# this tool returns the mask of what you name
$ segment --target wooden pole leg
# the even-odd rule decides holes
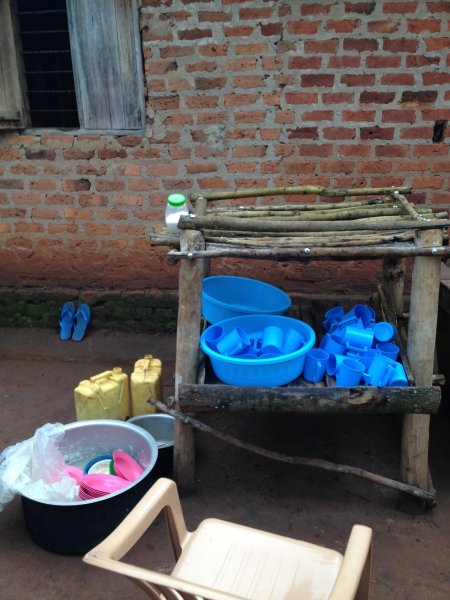
[[[201,293],[204,267],[202,259],[181,261],[179,276],[179,298],[176,351],[175,386],[175,402],[179,410],[178,389],[181,383],[196,383],[198,363],[201,315]],[[182,494],[186,495],[192,492],[195,486],[195,441],[194,432],[192,427],[177,420],[175,424],[174,467],[174,477]],[[180,238],[180,247],[188,251],[198,250],[204,248],[203,234],[195,232],[182,232]]]
[[[415,257],[413,269],[408,331],[407,353],[412,373],[417,386],[432,386],[434,350],[435,345],[440,275],[440,257]],[[407,414],[403,418],[401,458],[401,473],[404,481],[417,486],[423,489],[431,491],[432,485],[429,475],[428,466],[429,429],[430,419],[429,415],[422,415]],[[440,246],[442,242],[442,234],[440,230],[417,232],[415,242],[417,246],[424,246],[429,247]]]

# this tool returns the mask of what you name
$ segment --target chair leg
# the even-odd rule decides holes
[[[358,588],[356,593],[355,600],[368,600],[369,598],[370,579],[371,573],[371,560],[372,550],[370,547],[367,557],[363,570]]]

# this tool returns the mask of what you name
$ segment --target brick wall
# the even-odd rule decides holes
[[[165,265],[166,248],[151,248],[148,235],[162,225],[166,193],[179,190],[185,193],[234,187],[275,186],[315,183],[330,186],[358,186],[413,185],[413,201],[446,209],[450,203],[448,128],[439,142],[431,141],[436,121],[450,119],[449,1],[417,1],[339,2],[215,0],[195,2],[188,0],[141,0],[141,25],[147,96],[147,128],[145,136],[107,136],[61,132],[0,133],[0,269],[2,286],[152,291],[177,289],[177,268]],[[223,272],[257,276],[281,285],[288,291],[343,291],[367,289],[379,276],[377,263],[314,263],[304,267],[291,263],[220,261],[214,265]]]

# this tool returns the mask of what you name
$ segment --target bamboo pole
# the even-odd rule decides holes
[[[328,188],[322,186],[307,185],[301,186],[266,188],[238,189],[213,192],[206,192],[199,194],[191,194],[190,198],[194,203],[201,195],[206,201],[225,199],[235,199],[249,197],[271,196],[282,195],[316,195],[326,197],[337,197],[352,196],[389,194],[393,191],[393,187],[357,188],[340,188],[336,189]],[[400,193],[411,193],[411,187],[395,187]]]
[[[233,207],[207,208],[206,214],[209,215],[243,211],[252,212],[257,212],[266,210],[268,208],[273,211],[278,211],[280,212],[294,210],[309,210],[313,211],[320,207],[320,209],[331,209],[336,207],[347,208],[365,206],[378,206],[385,203],[392,203],[392,199],[385,200],[381,198],[374,198],[369,200],[353,201],[343,201],[338,203],[323,203],[317,204],[312,202],[308,203],[297,204],[291,203],[279,205],[272,205],[269,207],[263,205],[261,206],[251,205],[247,206]]]
[[[234,446],[257,454],[266,458],[286,463],[316,468],[320,468],[329,471],[359,477],[377,484],[382,485],[391,489],[412,495],[416,498],[423,500],[431,505],[435,505],[435,494],[424,490],[418,487],[394,480],[357,467],[339,464],[320,459],[299,457],[291,456],[268,450],[250,443],[244,442],[226,433],[216,430],[205,424],[177,410],[173,409],[156,399],[150,398],[149,402],[162,412],[173,416],[177,421],[179,420],[205,433],[210,434],[219,439]]]
[[[397,189],[390,195],[399,202],[410,216],[415,220],[419,220],[423,218],[413,206],[408,201],[402,194],[401,195]]]

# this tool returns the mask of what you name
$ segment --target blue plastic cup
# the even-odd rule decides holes
[[[366,305],[361,304],[357,304],[346,314],[345,318],[351,317],[355,317],[361,321],[364,327],[365,327],[371,323],[375,320],[375,311],[370,307]]]
[[[386,386],[391,378],[397,363],[388,357],[380,353],[375,355],[370,366],[367,371],[365,376],[365,380],[369,385],[380,386]]]
[[[283,338],[282,351],[283,354],[288,354],[294,352],[302,347],[305,341],[304,337],[298,330],[291,328],[288,329]]]
[[[353,356],[352,357],[361,362],[364,364],[366,372],[369,368],[373,360],[374,356],[380,353],[378,349],[371,348],[371,349],[358,353]],[[350,355],[350,353],[347,354]]]
[[[336,306],[329,310],[325,314],[325,321],[323,321],[323,325],[326,331],[329,331],[332,325],[338,323],[344,317],[345,313],[344,309],[340,306]]]
[[[208,346],[213,350],[217,351],[217,345],[220,340],[224,337],[224,328],[219,325],[214,325],[207,328],[204,334],[204,339]]]
[[[273,352],[281,354],[283,345],[283,331],[280,327],[276,326],[269,326],[264,328],[262,336],[262,341],[261,352],[262,354],[273,353]]]
[[[316,383],[322,380],[324,376],[327,361],[329,358],[329,354],[323,350],[318,348],[312,348],[306,355],[303,376],[308,382]]]
[[[345,358],[340,365],[336,373],[336,386],[341,387],[347,387],[356,386],[360,384],[365,368],[363,363],[351,358]]]
[[[337,370],[338,370],[340,365],[342,362],[346,357],[345,355],[337,354],[330,354],[326,365],[326,371],[328,375],[332,376],[336,375]]]
[[[342,343],[339,336],[330,333],[326,333],[319,344],[319,348],[324,350],[329,354],[344,354],[346,350],[346,346]]]
[[[388,384],[389,386],[404,387],[410,386],[410,384],[404,368],[401,363],[397,363]]]
[[[390,358],[395,361],[396,361],[400,350],[399,346],[393,343],[388,342],[384,342],[382,343],[377,343],[376,347],[382,354]]]
[[[282,352],[270,351],[271,352],[262,353],[259,355],[259,359],[262,359],[275,358],[283,355]]]
[[[370,349],[372,345],[374,334],[372,330],[361,327],[351,326],[346,326],[343,337],[343,340],[348,350],[363,351]]]
[[[394,326],[390,323],[381,321],[381,322],[376,323],[373,329],[374,337],[375,342],[390,342],[394,338],[396,334],[396,330]]]
[[[217,344],[217,351],[221,354],[227,356],[233,356],[243,352],[246,348],[250,346],[250,340],[247,334],[240,327],[236,327],[223,337]]]

